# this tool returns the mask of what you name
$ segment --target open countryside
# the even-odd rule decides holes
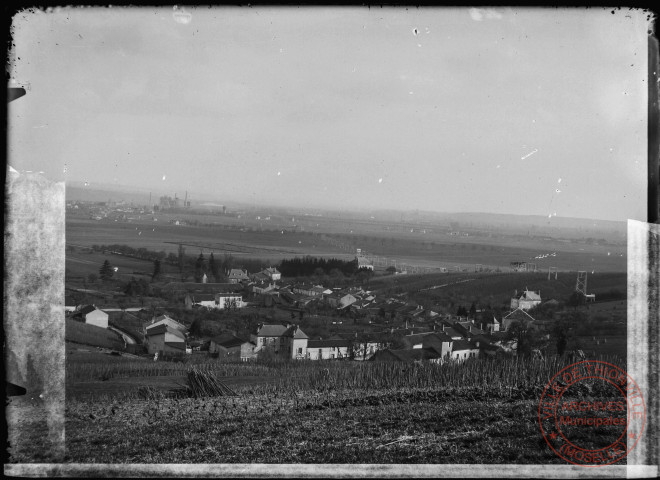
[[[186,475],[191,464],[216,465],[217,473],[272,477],[298,473],[334,477],[354,466],[367,476],[445,475],[459,464],[467,474],[518,477],[524,465],[528,475],[597,476],[569,463],[633,465],[647,453],[651,418],[634,419],[643,392],[622,371],[646,376],[653,368],[635,369],[654,339],[636,337],[652,303],[634,302],[651,286],[637,281],[638,257],[652,246],[647,136],[649,84],[644,58],[653,16],[643,9],[413,8],[197,8],[178,5],[170,7],[24,10],[13,16],[8,71],[8,141],[5,312],[8,435],[5,472],[13,476],[74,475]],[[610,379],[598,377],[595,369],[607,364]],[[579,365],[593,367],[594,375],[579,376]]]
[[[382,221],[379,228],[360,229],[360,222],[347,222],[349,234],[323,233],[324,218],[316,217],[319,233],[301,231],[299,226],[258,231],[253,223],[238,224],[227,213],[201,217],[214,226],[194,225],[201,215],[183,209],[164,215],[145,206],[131,208],[149,211],[149,222],[85,219],[95,212],[125,210],[128,206],[70,200],[67,212],[66,311],[67,462],[245,462],[246,451],[254,462],[465,463],[477,460],[481,463],[556,463],[560,460],[548,449],[541,448],[533,416],[544,385],[562,367],[580,359],[602,359],[626,365],[626,276],[620,260],[624,247],[579,241],[560,246],[551,240],[520,239],[526,248],[510,247],[516,235],[501,229],[491,237],[443,239],[452,226],[437,225],[435,236],[422,241],[409,232],[392,235],[401,225]],[[16,459],[35,455],[28,446],[37,431],[27,428],[14,439]],[[587,296],[576,291],[576,258],[585,268],[597,259],[606,263],[587,272]],[[84,446],[89,438],[106,447],[93,454]],[[501,412],[484,423],[482,411]],[[215,426],[211,432],[198,426],[211,420]],[[262,432],[255,443],[254,430]]]

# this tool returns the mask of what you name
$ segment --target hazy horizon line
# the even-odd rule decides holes
[[[332,212],[339,212],[348,211],[370,213],[379,212],[428,214],[439,215],[479,215],[505,217],[532,217],[536,219],[549,218],[545,215],[539,214],[501,213],[478,211],[448,211],[432,210],[383,208],[373,207],[358,207],[350,208],[326,205],[322,206],[302,206],[272,202],[268,205],[263,205],[263,200],[259,203],[251,203],[245,200],[228,199],[229,202],[217,203],[218,206],[231,203],[246,207],[262,207],[269,206],[274,208],[299,209],[304,211],[317,210]],[[167,194],[165,189],[151,189],[129,185],[96,183],[89,186],[91,190],[102,191],[106,190],[121,193],[129,193],[147,195],[151,193],[159,195],[163,193]],[[622,224],[626,224],[627,220],[617,220],[588,217],[572,217],[562,216],[561,219],[570,220],[584,220]],[[65,181],[65,186],[85,188],[87,182],[73,180]],[[216,198],[212,197],[208,194],[202,194],[202,199],[196,199],[194,203],[211,202],[221,202]]]

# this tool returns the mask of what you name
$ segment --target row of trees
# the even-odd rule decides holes
[[[307,256],[301,258],[285,259],[280,262],[279,270],[284,277],[303,277],[325,275],[331,275],[335,272],[339,272],[346,276],[354,276],[358,271],[358,260],[346,261],[334,258],[329,259]]]

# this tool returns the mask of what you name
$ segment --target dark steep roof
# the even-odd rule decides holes
[[[372,358],[372,360],[376,361],[390,357],[389,359],[392,360],[404,362],[411,362],[425,360],[429,360],[441,358],[441,355],[433,348],[421,348],[416,349],[406,349],[394,350],[388,349],[376,352]]]
[[[225,348],[230,348],[240,346],[246,343],[250,343],[254,346],[254,343],[236,336],[234,335],[222,335],[224,336],[219,336],[212,339],[214,343]]]
[[[468,340],[457,340],[453,342],[452,347],[452,351],[470,350],[479,348],[475,346],[475,344]]]
[[[85,315],[93,311],[97,310],[95,306],[91,305],[86,305],[80,309],[80,314],[84,316]]]

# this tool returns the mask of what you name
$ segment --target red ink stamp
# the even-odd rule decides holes
[[[546,386],[539,404],[539,422],[543,436],[550,447],[557,455],[571,464],[589,467],[595,467],[614,464],[627,456],[637,443],[644,429],[646,412],[642,393],[636,383],[624,370],[610,363],[599,361],[583,361],[568,366],[555,375]]]

